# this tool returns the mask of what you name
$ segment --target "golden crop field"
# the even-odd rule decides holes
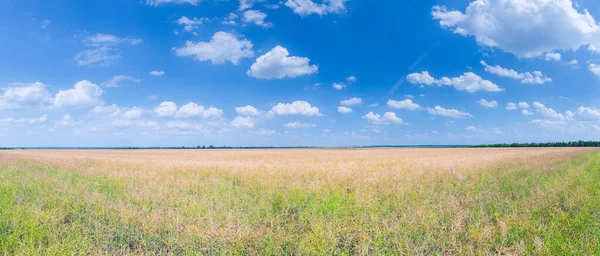
[[[600,150],[579,148],[517,148],[513,149],[284,149],[262,150],[158,150],[0,151],[0,255],[65,255],[82,254],[101,255],[180,254],[313,255],[370,255],[393,254],[420,255],[471,255],[492,254],[585,255],[600,254]]]

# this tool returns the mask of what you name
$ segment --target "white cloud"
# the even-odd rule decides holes
[[[337,90],[341,90],[345,88],[347,86],[341,83],[334,83],[333,82],[332,87]]]
[[[164,101],[158,105],[154,110],[154,111],[158,116],[163,117],[168,117],[172,116],[176,114],[178,109],[176,103],[168,101]]]
[[[217,108],[211,107],[210,107],[205,111],[204,116],[204,118],[209,119],[221,119],[223,115],[223,110]]]
[[[305,16],[315,14],[322,16],[330,13],[333,14],[345,12],[346,8],[345,3],[348,0],[323,0],[321,5],[311,0],[288,0],[285,5],[293,10],[293,12],[301,16]]]
[[[47,115],[44,115],[38,118],[20,118],[16,119],[11,117],[0,119],[0,125],[3,124],[39,124],[44,123],[49,120],[48,119]]]
[[[148,73],[151,75],[154,76],[161,76],[167,74],[163,71],[152,71]]]
[[[174,117],[181,118],[191,118],[198,117],[206,119],[221,119],[224,112],[220,109],[212,107],[205,109],[204,107],[193,102],[191,102],[179,108]]]
[[[48,119],[47,115],[44,115],[38,118],[33,118],[28,120],[28,123],[31,124],[45,123]]]
[[[236,112],[241,116],[257,116],[260,114],[258,110],[253,106],[249,105],[246,106],[236,107]]]
[[[421,108],[421,106],[415,103],[410,99],[406,99],[401,101],[397,101],[393,100],[390,99],[387,103],[388,107],[396,109],[412,110],[416,110]]]
[[[84,44],[91,46],[97,47],[106,46],[114,46],[120,44],[125,44],[136,45],[142,42],[142,39],[130,38],[121,38],[114,35],[98,33],[94,35],[87,37],[83,39]]]
[[[99,47],[97,48],[87,49],[80,52],[74,58],[77,63],[82,66],[94,65],[94,64],[102,66],[108,66],[112,64],[116,60],[120,58],[120,56],[113,48],[105,47]]]
[[[355,76],[350,76],[345,79],[349,82],[355,82],[357,81],[357,77]]]
[[[204,107],[193,102],[191,102],[187,104],[179,108],[179,109],[175,115],[176,117],[181,118],[201,117],[204,115],[205,109]]]
[[[528,116],[534,115],[532,112],[526,109],[522,109],[522,111],[521,111],[523,115]]]
[[[164,101],[157,106],[154,110],[157,116],[164,117],[173,117],[185,119],[190,118],[216,119],[221,119],[223,115],[223,111],[220,109],[212,107],[205,109],[204,107],[193,102],[191,102],[183,106],[178,109],[177,104],[173,102],[168,101]]]
[[[243,20],[247,23],[252,23],[256,25],[260,26],[264,28],[268,28],[273,26],[273,24],[269,22],[266,22],[265,19],[267,16],[266,14],[260,11],[254,10],[248,10],[243,13]]]
[[[338,112],[341,113],[346,114],[351,113],[354,111],[350,108],[345,106],[338,106]]]
[[[240,0],[239,3],[239,10],[241,11],[252,8],[255,3],[260,2],[264,2],[264,0]]]
[[[317,107],[314,107],[309,103],[305,101],[295,101],[292,103],[280,103],[273,107],[267,114],[269,116],[295,115],[314,116],[322,116]]]
[[[190,32],[197,28],[200,24],[201,25],[209,19],[204,17],[200,18],[197,18],[195,17],[191,19],[185,16],[183,16],[177,20],[177,24],[184,26],[184,30],[188,32]]]
[[[581,14],[574,8],[571,0],[537,0],[533,1],[515,0],[474,0],[469,5],[464,13],[459,11],[450,11],[444,6],[433,6],[432,15],[435,20],[439,20],[441,26],[452,30],[456,33],[465,36],[474,36],[479,45],[498,48],[522,58],[534,58],[558,50],[575,50],[582,46],[591,44],[600,45],[600,27],[590,13],[585,8]]]
[[[439,106],[437,106],[433,108],[428,108],[428,113],[431,115],[436,115],[448,117],[457,118],[463,118],[472,117],[472,115],[468,113],[464,112],[454,109],[446,109]]]
[[[515,103],[511,102],[510,102],[508,103],[507,104],[506,109],[509,110],[513,110],[517,109],[517,105]]]
[[[349,106],[362,104],[363,103],[361,98],[357,98],[356,97],[349,99],[340,101],[340,104],[344,106]]]
[[[289,53],[287,49],[278,45],[272,49],[272,50],[257,58],[255,62],[246,73],[250,76],[261,79],[281,79],[286,77],[293,78],[300,76],[312,74],[318,72],[318,67],[315,65],[309,65],[310,59],[305,57],[289,56]]]
[[[113,104],[109,106],[100,105],[93,108],[90,112],[90,113],[94,114],[107,115],[111,116],[116,117],[121,115],[121,110],[119,106],[115,104]]]
[[[546,53],[545,56],[545,60],[550,61],[560,61],[561,59],[561,54],[559,53]]]
[[[97,85],[90,82],[86,80],[83,80],[76,83],[73,89],[66,90],[58,92],[55,96],[53,101],[55,105],[60,107],[67,106],[85,106],[99,104],[100,102],[100,97],[103,93],[103,90]]]
[[[231,122],[231,126],[235,128],[240,128],[251,129],[255,127],[255,119],[251,117],[248,117],[238,116],[233,120]]]
[[[232,12],[225,17],[221,23],[227,25],[233,25],[233,26],[237,25],[237,23],[236,21],[239,17],[238,13]]]
[[[518,106],[523,109],[528,109],[530,107],[528,103],[526,102],[520,102],[519,101]]]
[[[545,117],[550,118],[555,120],[564,121],[565,119],[565,117],[561,114],[557,112],[551,108],[548,108],[541,103],[539,102],[534,102],[533,105],[536,111]]]
[[[486,108],[496,108],[498,106],[498,102],[494,100],[490,101],[484,100],[486,99],[482,99],[477,102],[482,106]]]
[[[508,77],[513,79],[520,80],[524,84],[542,84],[548,82],[552,82],[552,79],[546,76],[545,77],[541,71],[539,71],[520,73],[512,69],[507,69],[500,66],[499,65],[493,66],[488,65],[483,59],[480,63],[485,67],[485,71],[503,77]]]
[[[140,80],[129,76],[119,75],[120,76],[115,76],[110,79],[111,80],[106,81],[101,84],[102,87],[110,88],[114,88],[119,87],[119,83],[123,81],[129,81],[140,84],[138,83],[142,82]]]
[[[426,71],[425,71],[421,73],[413,73],[408,75],[407,78],[408,81],[413,84],[432,85],[439,82],[434,78]]]
[[[216,32],[209,42],[194,42],[188,41],[184,47],[174,49],[178,56],[193,56],[200,61],[210,61],[214,64],[223,64],[230,61],[232,64],[237,65],[242,58],[252,57],[254,53],[252,50],[253,45],[250,40],[244,39],[239,40],[235,35],[225,32]]]
[[[585,106],[582,106],[577,109],[576,114],[579,116],[586,118],[596,119],[600,120],[600,109],[584,107]]]
[[[600,65],[592,63],[590,65],[589,63],[588,69],[593,73],[599,76],[600,76]]]
[[[578,67],[579,63],[577,60],[572,60],[567,63],[567,64],[574,67]]]
[[[146,0],[146,3],[149,5],[156,6],[164,4],[186,4],[197,5],[200,0]]]
[[[130,109],[123,113],[122,117],[128,119],[133,119],[141,117],[144,110],[138,107],[134,107]]]
[[[292,129],[307,128],[313,128],[318,126],[316,124],[306,123],[295,122],[291,122],[286,124],[285,123],[284,127]]]
[[[361,118],[366,119],[370,122],[377,125],[382,124],[403,124],[404,122],[401,118],[397,117],[395,113],[391,112],[387,112],[382,116],[379,114],[375,114],[372,112],[370,112]]]
[[[83,43],[87,48],[77,53],[74,59],[81,66],[95,65],[102,66],[109,66],[117,59],[121,58],[119,48],[118,50],[118,45],[123,44],[128,44],[134,46],[142,42],[142,39],[130,38],[121,38],[113,35],[101,33],[89,36],[83,39]]]
[[[35,105],[40,105],[51,101],[51,96],[49,92],[45,90],[45,84],[38,82],[35,83],[16,87],[11,87],[4,89],[4,93],[0,97],[0,109],[15,109]]]
[[[467,72],[460,76],[452,78],[444,77],[440,79],[436,79],[431,76],[427,71],[420,73],[413,73],[408,75],[407,79],[410,83],[415,84],[425,85],[450,86],[460,91],[466,91],[472,93],[480,91],[497,92],[504,91],[495,84],[490,81],[483,79],[477,75],[471,72]]]

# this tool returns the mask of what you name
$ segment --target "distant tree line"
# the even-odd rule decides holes
[[[511,147],[516,147],[514,148],[521,147],[600,147],[600,141],[575,141],[571,142],[557,142],[535,143],[523,143],[501,144],[488,144],[476,145],[470,146],[476,148],[488,148]]]

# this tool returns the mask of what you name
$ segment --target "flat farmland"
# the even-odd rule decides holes
[[[593,148],[440,149],[382,149],[165,150],[46,150],[0,151],[0,254],[12,255],[45,254],[85,254],[102,255],[179,254],[322,255],[372,254],[445,255],[514,254],[600,254],[600,150]]]

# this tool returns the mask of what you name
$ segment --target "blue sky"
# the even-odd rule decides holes
[[[506,143],[600,139],[600,6],[593,1],[550,0],[402,1],[318,0],[190,0],[56,1],[10,0],[0,4],[0,146],[189,146],[202,145],[255,146],[329,146]]]

